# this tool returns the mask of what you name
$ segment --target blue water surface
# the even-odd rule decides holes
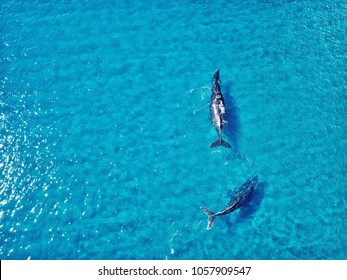
[[[347,128],[346,124],[347,60],[347,5],[345,1],[234,0],[230,1],[139,1],[27,1],[1,0],[0,8],[0,255],[2,259],[347,259]],[[209,105],[212,74],[220,68],[222,91],[227,105],[228,123],[224,130],[224,138],[233,148],[208,148],[218,137],[209,119]],[[207,207],[213,211],[221,211],[227,204],[233,189],[255,175],[259,175],[259,181],[251,201],[244,207],[227,216],[217,217],[212,230],[206,231],[207,217],[199,208]]]

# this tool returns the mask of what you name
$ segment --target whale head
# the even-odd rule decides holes
[[[258,175],[255,176],[251,179],[248,180],[248,184],[252,185],[254,188],[258,182],[259,178],[258,180]]]
[[[219,75],[219,69],[217,69],[214,74],[213,78],[213,82],[216,83],[220,80]]]

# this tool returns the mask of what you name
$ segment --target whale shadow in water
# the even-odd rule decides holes
[[[232,82],[227,82],[226,84],[222,86],[222,93],[223,93],[226,110],[226,117],[227,123],[223,128],[223,133],[231,142],[230,144],[235,151],[238,151],[238,139],[240,131],[240,122],[238,114],[238,109],[236,105],[233,97],[231,93],[232,91],[232,86],[233,88]]]
[[[237,220],[241,221],[252,218],[258,210],[260,207],[261,203],[264,198],[265,194],[265,188],[266,190],[268,184],[264,181],[260,182],[259,182],[253,192],[244,206],[240,209],[240,213]]]

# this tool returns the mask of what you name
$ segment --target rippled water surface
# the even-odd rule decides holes
[[[0,7],[0,259],[347,259],[347,158],[346,127],[347,57],[346,53],[347,5],[345,1],[236,0],[232,1],[138,1],[26,1],[2,0]],[[209,119],[211,76],[220,67],[223,92],[227,107],[228,124],[224,129],[224,138],[233,145],[232,149],[208,147],[218,137]],[[206,231],[207,218],[199,207],[207,207],[213,211],[222,210],[228,202],[233,189],[255,175],[259,175],[259,183],[250,202],[243,208],[223,217],[217,217],[212,230]]]

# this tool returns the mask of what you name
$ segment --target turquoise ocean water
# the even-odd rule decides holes
[[[230,1],[25,1],[1,0],[0,8],[0,259],[347,259],[347,132],[346,128],[347,56],[347,1],[234,0]],[[227,105],[228,123],[223,136],[234,148],[208,148],[218,138],[209,118],[211,78],[217,68],[221,70],[222,90]],[[229,201],[232,190],[254,175],[259,175],[259,183],[250,202],[243,208],[223,217],[217,217],[212,230],[206,231],[207,217],[200,209],[201,205],[217,212],[223,209]]]

